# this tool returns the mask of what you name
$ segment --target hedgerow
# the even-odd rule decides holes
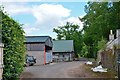
[[[4,63],[3,74],[3,79],[6,80],[14,80],[18,79],[22,71],[23,71],[25,58],[25,47],[24,43],[25,39],[24,35],[24,31],[21,26],[23,26],[16,21],[11,18],[4,12],[3,11],[3,10],[0,6],[0,18],[1,16],[0,22],[1,26],[0,24],[0,29],[3,29],[1,30],[2,36],[2,42],[4,45],[3,59]]]

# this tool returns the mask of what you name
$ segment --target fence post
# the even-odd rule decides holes
[[[118,80],[120,80],[120,62],[118,61],[117,60],[118,66]]]
[[[3,70],[4,65],[3,64],[3,48],[4,46],[1,42],[0,45],[0,80],[2,80]]]
[[[120,80],[120,51],[118,49],[118,61],[117,59],[118,67],[118,80]]]

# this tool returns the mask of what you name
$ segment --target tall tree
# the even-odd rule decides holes
[[[80,30],[79,32],[79,26],[68,22],[67,21],[66,25],[60,26],[57,27],[59,28],[55,28],[54,27],[53,32],[57,33],[57,39],[59,40],[63,39],[64,40],[74,40],[74,43],[75,53],[81,54],[80,53],[82,46],[82,34]]]
[[[111,30],[113,30],[115,33],[116,29],[120,28],[119,25],[120,27],[120,21],[119,23],[120,17],[120,2],[87,2],[89,3],[85,6],[85,10],[86,14],[82,19],[79,19],[84,22],[84,29],[83,27],[84,35],[84,43],[88,46],[90,47],[87,47],[91,49],[87,49],[91,51],[88,51],[90,55],[95,54],[93,53],[97,53],[96,47],[98,50],[97,45],[98,47],[98,41],[101,41],[102,38],[106,40],[108,40],[109,32]]]

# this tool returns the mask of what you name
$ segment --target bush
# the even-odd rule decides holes
[[[2,42],[4,45],[3,59],[4,63],[3,75],[3,79],[6,80],[16,80],[19,76],[23,70],[23,67],[25,59],[25,46],[24,44],[25,38],[23,34],[24,34],[24,32],[20,24],[11,18],[6,14],[3,11],[1,7],[0,8],[0,17],[3,17],[0,19],[0,23],[2,23],[2,25],[0,25],[0,29],[2,29]]]
[[[98,41],[98,47],[97,45],[98,50],[103,49],[105,49],[107,40],[106,40],[102,38],[101,41]]]

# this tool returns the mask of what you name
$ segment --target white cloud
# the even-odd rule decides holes
[[[7,13],[11,16],[13,15],[13,16],[26,13],[31,13],[31,7],[25,5],[25,3],[23,4],[24,3],[20,3],[16,2],[18,3],[10,2],[5,2],[1,4],[4,6],[4,10],[8,12]]]
[[[82,23],[78,18],[79,17],[70,17],[71,10],[66,8],[63,6],[59,4],[45,4],[37,5],[29,6],[24,3],[25,4],[21,3],[4,3],[5,7],[5,9],[9,14],[13,16],[21,14],[32,14],[34,18],[35,17],[36,18],[36,22],[34,23],[28,23],[28,24],[26,23],[23,27],[24,31],[25,29],[26,35],[50,35],[55,38],[55,35],[57,34],[53,33],[53,28],[58,26],[61,25],[65,25],[67,21],[68,22],[69,22],[80,25],[80,29],[82,29],[83,24]]]
[[[52,15],[57,16],[68,17],[70,14],[70,10],[66,8],[65,8],[61,5],[47,4],[42,4],[38,6],[34,6],[33,8],[33,12],[38,13],[39,11],[40,14],[38,15]]]
[[[48,4],[41,4],[43,5],[35,6],[34,6],[32,10],[33,14],[33,15],[37,20],[36,24],[41,26],[48,27],[46,28],[50,27],[50,28],[54,26],[57,26],[62,19],[62,18],[67,17],[70,15],[71,10],[68,9],[63,7],[62,5],[58,5]]]
[[[70,12],[72,11],[68,9],[63,7],[62,5],[48,4],[43,4],[30,7],[22,5],[18,6],[15,4],[16,5],[10,4],[9,8],[7,5],[7,8],[5,7],[10,15],[16,15],[24,13],[28,13],[33,15],[36,19],[36,23],[29,24],[25,24],[23,27],[24,31],[25,29],[26,35],[32,35],[36,33],[36,34],[45,35],[49,34],[55,36],[55,34],[53,32],[53,27],[55,27],[61,24],[61,21],[63,21],[63,18],[66,18],[70,16]],[[14,8],[11,8],[12,7]],[[18,8],[19,7],[21,8]],[[15,10],[17,11],[14,11]]]
[[[61,25],[65,25],[66,23],[67,22],[68,22],[79,25],[81,27],[79,29],[81,30],[83,27],[83,22],[80,21],[78,17],[70,17],[68,18],[63,21],[61,21]],[[84,16],[79,16],[82,18]]]
[[[31,32],[34,32],[39,31],[39,28],[34,27],[30,27],[30,24],[25,24],[24,23],[23,28],[25,32],[25,35],[32,35]]]

